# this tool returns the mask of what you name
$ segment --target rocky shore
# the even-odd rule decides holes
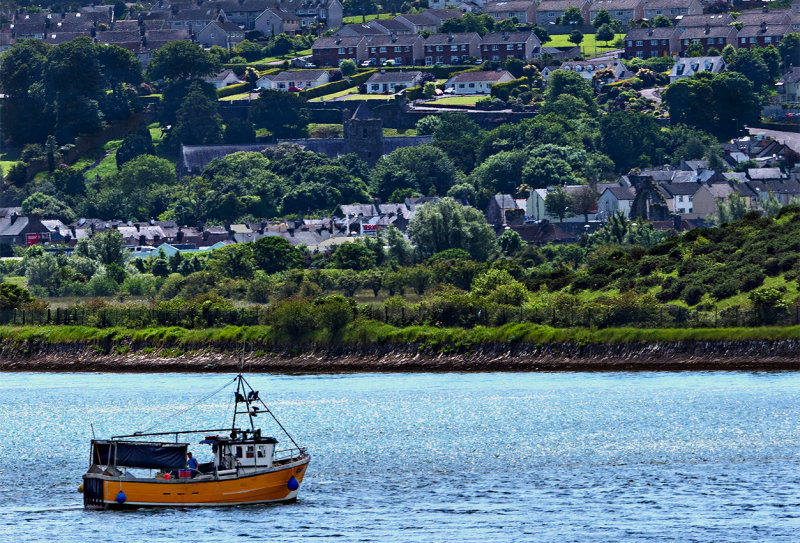
[[[481,344],[457,348],[447,345],[402,344],[358,345],[321,348],[299,345],[281,350],[264,351],[254,347],[244,355],[244,368],[248,371],[284,373],[395,372],[565,371],[791,370],[800,370],[800,340],[692,341],[653,343],[638,342],[618,343]],[[41,371],[58,372],[81,371],[116,372],[230,372],[238,370],[242,362],[241,351],[234,344],[192,348],[164,345],[154,346],[142,345],[102,345],[79,343],[5,343],[0,346],[0,371]]]

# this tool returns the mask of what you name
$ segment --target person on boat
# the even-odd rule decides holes
[[[191,470],[191,476],[194,477],[198,474],[198,462],[193,456],[191,452],[188,452],[187,455],[188,456],[187,463],[187,468]]]

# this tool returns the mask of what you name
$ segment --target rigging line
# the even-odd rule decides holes
[[[156,422],[149,427],[141,431],[142,434],[148,432],[169,419],[181,415],[195,407],[209,398],[217,394],[236,380],[236,377],[227,382],[223,385],[209,394],[201,398],[189,406],[179,410]]]
[[[263,399],[259,398],[257,400],[263,405],[266,411],[273,419],[284,433],[299,450],[301,448],[299,445],[289,433],[271,410],[264,401]],[[242,381],[244,381],[251,390],[253,390],[252,386],[242,377]]]

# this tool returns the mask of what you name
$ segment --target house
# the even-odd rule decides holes
[[[253,23],[253,29],[259,31],[265,36],[275,36],[282,33],[291,34],[297,34],[301,28],[301,19],[296,15],[288,11],[276,8],[270,8],[265,10],[256,17]]]
[[[366,82],[367,92],[372,94],[377,93],[393,93],[406,88],[410,88],[418,85],[422,78],[422,72],[418,71],[404,71],[383,71],[372,75]]]
[[[624,39],[625,45],[625,57],[629,59],[636,58],[642,58],[663,57],[676,55],[680,49],[679,42],[679,38],[680,32],[675,27],[661,27],[657,28],[636,28],[629,30]]]
[[[312,56],[314,64],[318,66],[338,66],[342,60],[352,60],[358,63],[367,59],[367,39],[363,36],[334,36],[318,38],[311,47],[312,51]]]
[[[651,20],[659,15],[663,15],[672,20],[676,20],[679,16],[694,15],[699,15],[703,14],[703,5],[700,0],[644,0],[643,10],[645,19]]]
[[[423,31],[436,32],[441,25],[442,20],[426,15],[428,10],[418,14],[401,14],[394,19],[412,29],[415,34],[418,34]]]
[[[788,176],[782,172],[780,168],[774,167],[770,168],[749,168],[746,172],[747,178],[752,181],[758,181],[762,182],[783,180],[788,178]]]
[[[217,89],[223,88],[229,85],[240,83],[242,82],[233,71],[228,69],[223,71],[212,77],[204,78],[204,81],[213,85]]]
[[[366,37],[367,57],[373,65],[384,65],[384,63],[390,61],[396,66],[411,66],[422,63],[424,38],[417,34],[411,34],[409,35],[376,35]]]
[[[330,29],[337,28],[342,25],[343,9],[340,0],[316,0],[312,2],[305,0],[221,0],[216,3],[225,12],[228,19],[248,29],[254,29],[256,20],[265,10],[270,9],[285,11],[300,21],[300,28],[305,29],[315,22],[324,23],[326,28]]]
[[[685,54],[690,45],[697,44],[701,45],[704,52],[708,52],[711,48],[721,51],[727,45],[736,46],[736,41],[737,31],[735,26],[711,26],[707,25],[706,27],[696,27],[688,28],[681,33],[680,38],[680,53]]]
[[[445,84],[446,88],[452,88],[455,94],[489,94],[493,85],[499,83],[509,82],[515,79],[507,70],[500,71],[490,71],[464,72],[457,74],[449,79]]]
[[[363,36],[384,35],[389,34],[381,28],[367,24],[346,24],[335,31],[332,36],[352,37]]]
[[[568,49],[564,49],[553,47],[548,47],[544,46],[540,48],[543,59],[561,60],[562,61],[582,57],[581,49],[579,46],[575,46]]]
[[[304,90],[328,83],[331,79],[328,70],[290,70],[275,74],[262,76],[256,83],[256,87],[284,90],[297,89]]]
[[[759,26],[762,22],[771,25],[777,25],[790,24],[794,18],[793,15],[797,14],[789,9],[770,9],[766,7],[759,10],[748,10],[742,11],[736,19],[737,22],[742,22],[744,26]]]
[[[717,202],[722,202],[727,203],[729,197],[735,190],[732,182],[728,182],[722,183],[702,184],[693,197],[693,213],[701,217],[705,217],[715,214],[717,207]]]
[[[720,56],[712,57],[693,57],[679,58],[673,66],[669,74],[671,83],[683,78],[690,77],[700,72],[720,73],[725,70],[726,66],[724,59]]]
[[[204,27],[211,22],[216,20],[221,21],[225,21],[225,13],[214,7],[199,9],[184,9],[180,8],[170,12],[166,19],[166,28],[187,30],[196,32]]]
[[[800,67],[792,67],[790,71],[783,75],[783,77],[777,82],[778,93],[782,101],[791,102],[795,102],[800,101]]]
[[[693,182],[691,183],[662,183],[658,184],[658,188],[666,201],[669,211],[680,214],[693,214],[693,200],[694,196],[701,186],[699,183]]]
[[[481,38],[479,34],[475,32],[467,33],[455,33],[447,34],[441,33],[433,34],[427,37],[424,42],[423,47],[424,62],[427,67],[436,64],[457,64],[462,63],[469,58],[477,58],[481,56],[480,50]]]
[[[622,79],[629,75],[624,65],[619,60],[611,59],[604,59],[600,60],[594,59],[579,61],[568,61],[564,62],[559,66],[547,66],[543,68],[541,73],[543,78],[547,80],[552,72],[559,70],[573,71],[586,79],[591,80],[596,72],[608,68],[612,70],[616,79]]]
[[[494,32],[484,35],[481,42],[481,58],[485,61],[493,60],[504,61],[508,59],[515,58],[522,60],[527,60],[538,58],[541,54],[541,42],[533,32],[517,31],[513,32]]]
[[[545,203],[547,193],[547,189],[541,188],[543,189],[531,189],[525,205],[525,214],[528,219],[532,219],[538,221],[546,218],[547,213]]]
[[[771,24],[763,21],[758,25],[744,25],[737,33],[738,48],[748,48],[756,46],[761,47],[765,47],[771,45],[777,46],[786,34],[793,32],[792,26],[785,24]]]
[[[14,15],[13,20],[9,26],[12,37],[17,40],[29,38],[42,39],[49,29],[51,21],[46,13],[19,13]]]
[[[28,246],[40,243],[49,243],[51,232],[41,221],[38,215],[21,216],[14,214],[11,216],[0,218],[0,245],[6,244],[11,245]]]
[[[507,219],[507,213],[519,210],[524,216],[524,207],[520,207],[516,199],[508,194],[495,194],[490,200],[486,211],[487,221],[491,226],[498,227],[508,224]],[[515,213],[518,215],[521,213]]]
[[[643,0],[596,0],[590,5],[589,12],[589,18],[587,22],[593,21],[597,14],[601,9],[607,10],[612,19],[618,20],[621,24],[627,25],[631,21],[640,21],[644,16],[644,5]]]
[[[718,13],[716,14],[707,14],[683,15],[676,18],[674,25],[681,32],[687,28],[696,27],[705,27],[706,25],[715,26],[727,26],[736,21],[730,13]]]
[[[589,13],[590,3],[585,0],[542,0],[537,7],[536,16],[536,23],[541,26],[556,24],[556,19],[562,18],[567,8],[572,7],[577,7],[581,12],[585,23],[589,24]]]
[[[226,49],[230,49],[245,40],[245,31],[233,22],[227,21],[212,21],[202,28],[197,35],[197,41],[205,47],[211,47],[215,45]]]
[[[536,19],[537,3],[532,0],[512,0],[508,1],[503,0],[499,1],[491,1],[486,4],[482,11],[483,13],[491,16],[496,20],[511,19],[516,18],[521,24],[535,23]]]
[[[598,200],[598,214],[606,218],[613,216],[618,211],[622,212],[626,218],[630,217],[631,208],[635,195],[631,188],[623,186],[616,185],[607,187],[602,191]]]
[[[414,32],[413,28],[409,25],[399,20],[392,18],[394,19],[375,19],[366,24],[368,26],[384,34],[389,34],[400,35],[413,34]]]

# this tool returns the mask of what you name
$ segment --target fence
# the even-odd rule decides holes
[[[495,304],[466,306],[462,304],[434,303],[411,305],[361,305],[355,315],[400,327],[425,324],[447,327],[499,326],[510,323],[527,322],[563,328],[582,327],[692,328],[764,326],[769,325],[787,326],[800,324],[800,305],[796,304],[787,310],[768,312],[736,308],[720,311],[701,311],[670,305],[643,308],[639,307],[606,307],[563,309],[550,307],[526,308]],[[115,327],[136,328],[178,326],[188,328],[203,328],[271,324],[271,312],[268,305],[250,308],[222,309],[196,307],[174,310],[151,308],[107,308],[93,309],[84,307],[28,310],[0,310],[0,325],[76,325],[102,328]]]

